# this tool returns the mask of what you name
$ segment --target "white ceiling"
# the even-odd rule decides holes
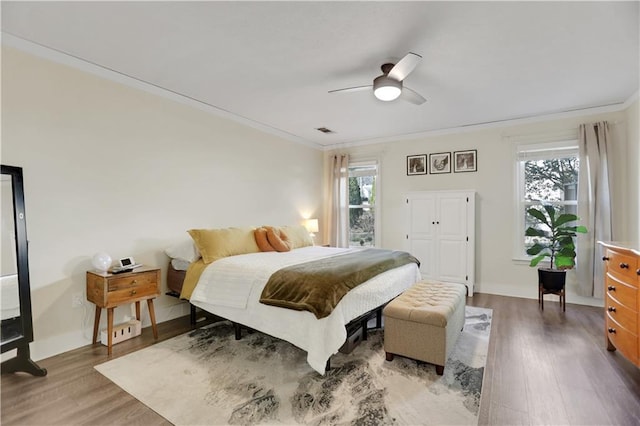
[[[443,129],[624,103],[639,91],[639,2],[195,2],[2,2],[2,30],[4,35],[29,41],[205,103],[287,138],[323,146],[394,139]],[[401,59],[408,51],[423,55],[423,60],[404,83],[427,98],[427,103],[418,106],[399,100],[387,103],[376,100],[371,92],[328,94],[328,90],[368,84],[381,73],[379,65]],[[330,127],[334,134],[320,134],[318,127]]]

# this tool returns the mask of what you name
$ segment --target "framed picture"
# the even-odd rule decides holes
[[[427,174],[427,166],[426,162],[427,158],[426,154],[421,155],[415,155],[407,156],[407,175],[422,175]]]
[[[468,150],[466,151],[458,151],[454,152],[454,172],[477,172],[477,150]]]
[[[429,154],[429,162],[430,168],[429,173],[434,174],[451,173],[451,155],[450,151],[445,153],[439,153]]]

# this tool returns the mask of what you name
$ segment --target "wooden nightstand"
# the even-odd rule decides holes
[[[115,307],[128,303],[135,303],[137,320],[140,320],[140,301],[147,300],[148,308],[154,336],[157,340],[158,336],[153,303],[153,299],[160,294],[160,269],[142,266],[129,273],[116,274],[87,271],[86,278],[86,288],[87,299],[96,305],[93,336],[93,343],[97,343],[98,330],[102,308],[107,308],[108,322],[108,354],[112,355],[113,323],[113,312]]]

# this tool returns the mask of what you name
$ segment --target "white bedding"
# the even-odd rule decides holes
[[[283,253],[271,252],[255,253],[222,258],[208,265],[201,277],[190,299],[192,304],[214,314],[292,343],[307,352],[307,361],[314,370],[324,375],[327,360],[338,351],[347,337],[345,324],[363,314],[387,302],[418,281],[420,277],[418,266],[413,263],[387,271],[354,288],[339,303],[330,315],[319,320],[310,312],[287,309],[261,304],[259,300],[263,289],[272,273],[284,267],[314,259],[343,254],[358,249],[345,249],[311,246]]]

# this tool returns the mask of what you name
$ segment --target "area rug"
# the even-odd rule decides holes
[[[323,377],[308,366],[305,352],[286,342],[260,333],[246,334],[236,342],[232,325],[227,322],[213,324],[94,367],[100,372],[126,391],[172,423],[178,425],[248,424],[304,424],[323,425],[346,424],[438,424],[477,424],[483,375],[487,356],[492,310],[467,306],[464,330],[446,364],[443,376],[438,376],[433,365],[422,363],[396,356],[393,361],[385,361],[382,330],[370,331],[368,340],[361,343],[349,354],[338,353],[331,358],[331,369]]]

